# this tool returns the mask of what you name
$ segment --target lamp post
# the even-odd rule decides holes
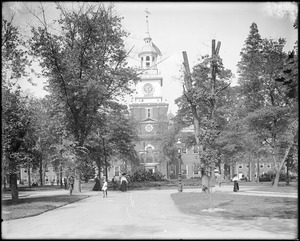
[[[182,184],[181,169],[181,156],[182,148],[182,144],[179,138],[176,144],[176,146],[178,153],[178,164],[179,168],[177,169],[179,169],[178,178],[179,184],[178,188],[178,192],[182,192],[183,191]]]

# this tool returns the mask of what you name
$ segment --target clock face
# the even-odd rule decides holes
[[[152,84],[148,83],[147,83],[143,86],[143,90],[146,95],[150,95],[153,94],[154,90],[154,88]]]
[[[147,132],[151,132],[153,130],[153,126],[151,124],[147,124],[149,125],[146,125],[145,129]]]

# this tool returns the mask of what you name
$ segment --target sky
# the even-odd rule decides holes
[[[222,42],[219,54],[223,61],[225,68],[230,69],[233,73],[232,85],[236,85],[238,77],[237,72],[237,64],[240,60],[240,53],[250,32],[250,26],[254,21],[257,25],[261,38],[270,38],[274,39],[285,38],[287,42],[284,50],[287,52],[293,49],[295,43],[298,38],[298,31],[293,28],[298,9],[295,3],[291,2],[114,2],[116,13],[123,17],[122,23],[123,28],[131,34],[125,41],[127,50],[133,48],[127,63],[131,66],[139,66],[138,53],[144,45],[144,37],[147,31],[146,18],[146,9],[150,12],[148,16],[149,26],[149,32],[152,38],[152,42],[159,48],[162,54],[158,68],[163,78],[163,97],[169,104],[169,111],[176,115],[177,107],[173,101],[182,95],[182,89],[183,79],[182,74],[183,62],[182,51],[186,51],[188,56],[190,68],[199,63],[202,56],[211,54],[211,45],[212,39]],[[15,23],[23,32],[28,34],[28,26],[35,20],[25,7],[24,3],[38,14],[38,2],[24,2],[7,2],[2,9],[3,16],[8,16],[13,11],[15,15]],[[25,81],[21,83],[23,89],[29,91],[38,97],[42,97],[47,93],[42,88],[44,79],[34,79],[38,86],[31,86]],[[55,6],[54,2],[43,2],[46,7],[46,17],[53,19],[58,18],[59,13]],[[79,2],[62,2],[69,9],[75,9]]]

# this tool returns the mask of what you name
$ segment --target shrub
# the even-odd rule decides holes
[[[170,179],[177,179],[177,176],[174,174],[170,174]]]
[[[153,181],[161,181],[165,180],[164,175],[159,172],[152,173],[152,172],[145,170],[140,170],[131,175],[129,175],[129,178],[131,182],[136,182]]]
[[[274,180],[275,176],[275,172],[274,171],[270,171],[267,173],[265,173],[261,175],[260,174],[259,181],[264,182],[269,182]],[[281,172],[279,177],[279,181],[283,182],[287,180],[287,176],[286,173]]]

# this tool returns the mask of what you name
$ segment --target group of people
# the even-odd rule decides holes
[[[127,174],[123,173],[120,180],[120,185],[119,190],[123,192],[126,192],[127,191],[128,181],[125,175]],[[103,198],[107,197],[107,192],[108,184],[106,180],[107,179],[104,179],[104,183],[103,183],[101,191],[102,189],[103,193]],[[117,183],[114,176],[112,179],[113,187],[113,189],[116,190]]]
[[[69,189],[70,193],[70,195],[72,195],[74,188],[74,184],[75,180],[74,176],[71,175],[69,178],[65,177],[64,177],[63,181],[65,190]]]

